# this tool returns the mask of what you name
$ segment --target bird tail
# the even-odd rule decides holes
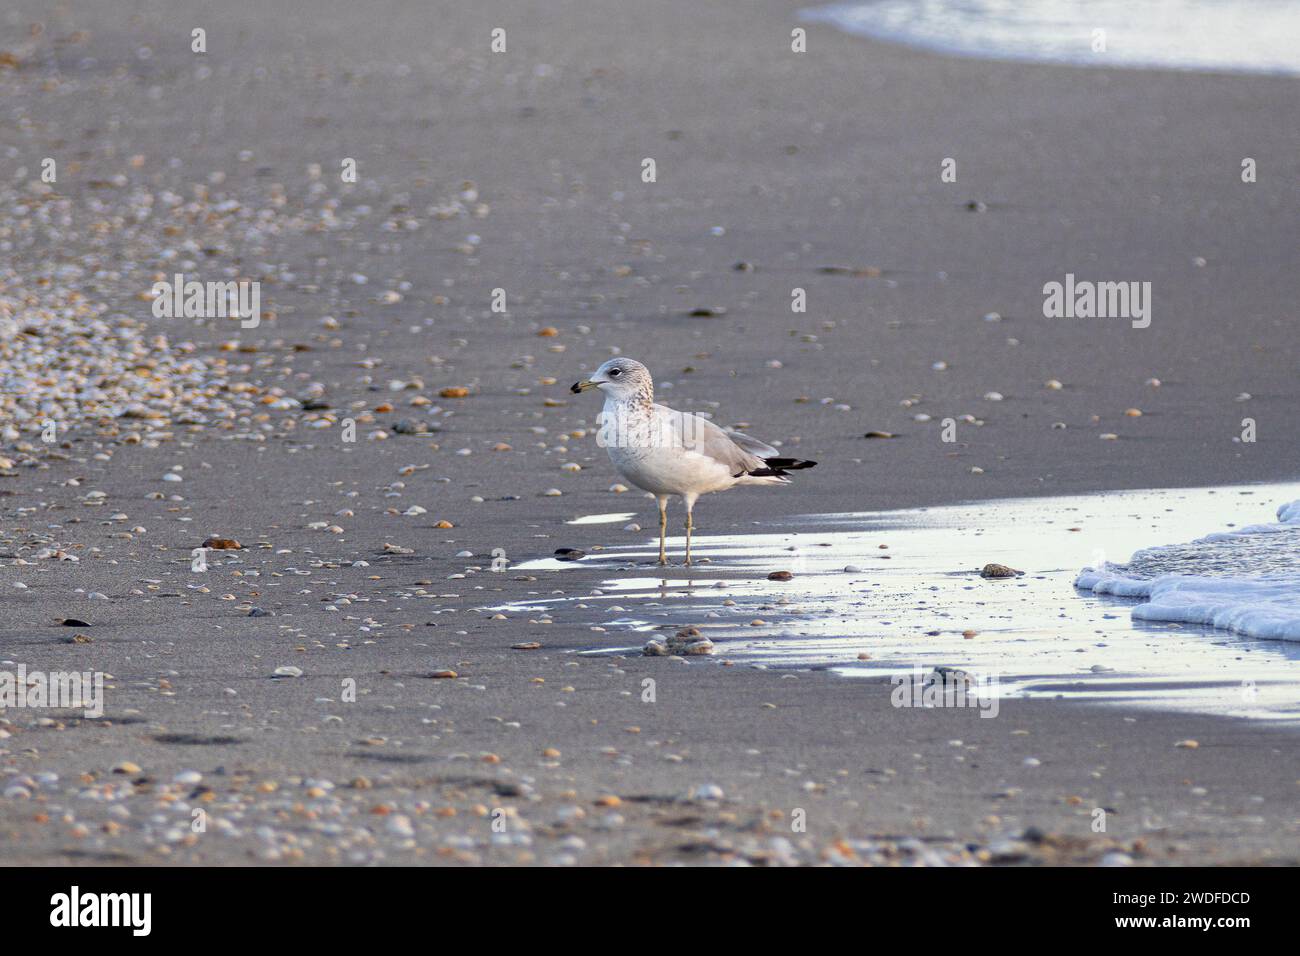
[[[773,457],[763,459],[765,467],[745,472],[748,476],[757,478],[766,477],[778,478],[787,480],[786,473],[790,471],[814,467],[818,462],[791,458]]]

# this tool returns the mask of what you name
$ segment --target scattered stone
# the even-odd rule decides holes
[[[873,266],[863,267],[827,266],[821,266],[817,271],[822,274],[844,276],[859,278],[877,278],[883,275],[882,269]]]
[[[216,550],[238,550],[242,549],[242,545],[235,539],[215,537],[208,537],[200,547]]]
[[[771,572],[767,576],[767,580],[774,581],[784,582],[792,580],[794,576],[790,571],[784,570]]]
[[[1010,578],[1022,575],[1024,572],[1005,565],[994,563],[989,563],[984,566],[980,572],[980,576],[986,579]]]
[[[570,548],[560,548],[555,550],[554,557],[556,560],[567,561],[578,561],[587,554],[582,550]]]
[[[974,683],[974,678],[968,671],[945,665],[935,667],[928,676],[927,683],[947,687],[969,686]]]
[[[386,826],[387,831],[396,836],[409,838],[415,835],[414,827],[409,817],[402,815],[394,815],[389,817]]]
[[[690,801],[721,801],[724,797],[724,793],[721,787],[715,784],[709,783],[694,785],[688,793],[686,799]]]

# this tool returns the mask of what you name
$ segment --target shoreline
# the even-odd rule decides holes
[[[696,567],[653,568],[654,541],[622,544],[617,521],[572,520],[578,547],[592,549],[580,562],[537,558],[512,567],[551,585],[532,598],[487,608],[506,617],[588,629],[594,641],[615,640],[628,654],[687,627],[713,643],[710,653],[744,666],[834,671],[848,677],[889,677],[917,668],[958,667],[991,684],[997,696],[1051,696],[1184,712],[1222,713],[1296,725],[1300,650],[1294,641],[1212,627],[1179,617],[1162,620],[1134,613],[1143,598],[1079,589],[1078,576],[1100,560],[1110,575],[1123,575],[1133,553],[1170,554],[1171,571],[1192,575],[1198,555],[1218,575],[1229,571],[1214,554],[1204,553],[1216,536],[1250,547],[1257,563],[1285,526],[1256,520],[1300,491],[1300,485],[1252,485],[1179,492],[1167,490],[957,504],[865,514],[789,516],[775,526],[701,539]],[[1263,601],[1250,613],[1250,591],[1218,600],[1237,619],[1276,622],[1283,609]],[[980,567],[991,562],[1018,569],[1011,581],[984,580]],[[792,582],[772,582],[767,575],[779,571],[792,574]],[[569,588],[578,567],[585,571],[581,588]]]

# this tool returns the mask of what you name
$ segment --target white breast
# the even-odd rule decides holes
[[[683,448],[679,439],[673,434],[671,421],[640,405],[607,401],[602,416],[601,441],[616,469],[633,484],[655,494],[701,494],[731,487],[736,480],[724,464],[697,452]]]

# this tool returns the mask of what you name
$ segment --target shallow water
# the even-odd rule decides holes
[[[1300,5],[1290,0],[1033,0],[1027,3],[1004,0],[867,0],[815,7],[801,12],[804,20],[831,23],[845,31],[952,54],[993,59],[1027,60],[1107,67],[1142,67],[1187,70],[1300,74]]]
[[[1140,548],[1212,534],[1236,526],[1272,524],[1278,505],[1300,497],[1297,485],[1261,485],[1230,488],[1111,492],[1097,495],[1000,501],[878,513],[797,516],[746,534],[695,537],[696,554],[710,563],[660,572],[653,565],[658,539],[636,546],[611,546],[580,562],[611,571],[593,594],[546,596],[504,607],[508,613],[544,613],[557,622],[579,622],[595,627],[593,652],[638,650],[652,632],[694,624],[715,642],[719,658],[756,665],[829,668],[847,676],[895,676],[944,665],[967,670],[999,696],[1059,696],[1280,720],[1300,720],[1300,643],[1258,640],[1205,627],[1132,619],[1133,600],[1075,590],[1080,568],[1124,561]],[[1300,537],[1273,536],[1280,547],[1272,552],[1253,541],[1245,567],[1295,568]],[[990,561],[1026,572],[1013,579],[985,580],[977,572]],[[574,564],[546,559],[515,566],[516,571],[572,570]],[[791,582],[768,582],[766,575],[780,569],[795,574]],[[680,556],[683,540],[674,537],[669,551]],[[1213,563],[1227,573],[1216,551]]]

